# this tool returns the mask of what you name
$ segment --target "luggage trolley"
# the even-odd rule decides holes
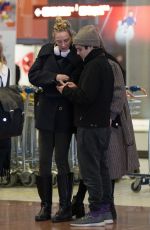
[[[130,86],[132,87],[127,87],[127,94],[129,106],[131,113],[131,115],[137,115],[140,113],[141,105],[141,99],[148,96],[145,89],[138,86]],[[150,185],[150,122],[149,120],[148,137],[148,159],[149,173],[145,174],[137,173],[129,173],[128,175],[132,177],[133,176],[135,177],[135,181],[131,183],[131,190],[135,192],[139,192],[141,189],[142,185]]]
[[[34,96],[33,96],[36,89],[33,87],[26,87],[23,89],[26,94],[25,107],[25,112],[24,127],[22,135],[22,150],[21,173],[19,173],[19,177],[21,181],[21,183],[25,186],[31,186],[35,184],[36,171],[38,170],[38,155],[37,136],[37,132],[35,128],[34,115]]]
[[[36,176],[36,171],[38,171],[38,158],[37,131],[34,126],[34,100],[33,96],[36,89],[33,87],[22,87],[20,91],[24,96],[24,125],[22,135],[17,137],[13,137],[12,140],[12,144],[11,165],[11,171],[10,180],[8,181],[3,180],[2,186],[9,187],[16,185],[18,183],[20,183],[24,186],[29,187],[35,184]]]
[[[35,92],[38,92],[42,89],[34,87],[24,86],[19,90],[22,92],[24,99],[24,125],[22,135],[17,137],[12,138],[11,170],[10,181],[3,181],[3,186],[8,187],[12,187],[18,183],[26,187],[29,187],[35,184],[36,180],[36,176],[39,170],[39,165],[38,138],[38,132],[35,127],[34,120],[34,98],[33,96]],[[71,170],[74,174],[74,182],[75,184],[79,182],[79,172],[77,156],[77,148],[75,135],[73,134],[69,150],[69,163]],[[55,161],[55,151],[54,151],[52,163],[53,188],[57,186],[57,169]]]
[[[80,180],[79,166],[78,165],[77,150],[76,135],[74,134],[73,133],[72,138],[70,146],[69,155],[69,159],[70,167],[74,175],[74,184],[78,184]]]

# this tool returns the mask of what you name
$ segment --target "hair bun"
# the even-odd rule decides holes
[[[64,31],[65,30],[70,31],[71,29],[71,25],[68,20],[65,20],[60,17],[56,17],[56,18],[54,26],[54,30],[57,31]]]

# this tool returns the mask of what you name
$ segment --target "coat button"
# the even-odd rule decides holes
[[[60,106],[57,108],[61,111],[63,108],[64,107]]]
[[[79,120],[82,120],[82,116],[80,116]]]

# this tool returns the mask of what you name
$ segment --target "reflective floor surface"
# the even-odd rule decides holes
[[[0,230],[69,230],[84,229],[88,230],[92,229],[97,230],[106,230],[110,229],[117,230],[150,230],[150,185],[143,185],[140,191],[136,192],[132,191],[131,186],[134,180],[128,177],[124,178],[116,183],[115,192],[115,202],[118,216],[117,223],[103,227],[71,227],[69,222],[62,223],[56,224],[50,222],[52,221],[38,222],[34,221],[35,214],[39,211],[40,204],[40,200],[37,192],[36,187],[20,187],[22,186],[7,188],[0,187]],[[54,188],[53,195],[53,214],[55,213],[58,207],[58,195],[57,188]],[[142,161],[142,173],[148,173],[147,160]],[[74,195],[76,192],[78,186],[74,186]],[[86,205],[88,202],[88,198],[86,195],[85,201]]]
[[[69,222],[59,223],[55,224],[50,221],[39,222],[35,222],[34,219],[34,215],[38,212],[39,208],[39,204],[36,202],[10,201],[0,201],[0,229],[3,230],[63,230],[84,229],[89,230],[93,227],[71,227]],[[95,230],[99,229],[100,230],[111,230],[109,229],[116,230],[149,230],[150,228],[150,208],[146,207],[141,207],[121,206],[117,206],[118,219],[116,224],[111,225],[107,225],[104,227],[94,227],[92,228]],[[53,209],[55,213],[57,208],[56,204]]]

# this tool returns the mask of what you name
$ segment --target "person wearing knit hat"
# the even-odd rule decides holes
[[[74,38],[73,42],[77,50],[77,54],[80,55],[84,62],[84,67],[77,84],[70,82],[64,83],[60,86],[57,86],[58,91],[74,103],[74,121],[77,128],[77,136],[78,158],[80,172],[83,179],[83,181],[87,188],[89,196],[89,206],[90,212],[83,217],[72,222],[71,226],[103,226],[107,223],[113,223],[113,218],[110,209],[110,203],[112,202],[111,191],[111,182],[107,165],[106,151],[108,147],[110,138],[110,110],[113,94],[114,80],[113,73],[104,52],[102,41],[96,28],[94,25],[89,25],[81,28]]]
[[[95,26],[91,25],[87,25],[80,29],[80,30],[74,38],[73,41],[74,45],[89,46],[100,48],[102,45],[102,41],[98,32]]]

